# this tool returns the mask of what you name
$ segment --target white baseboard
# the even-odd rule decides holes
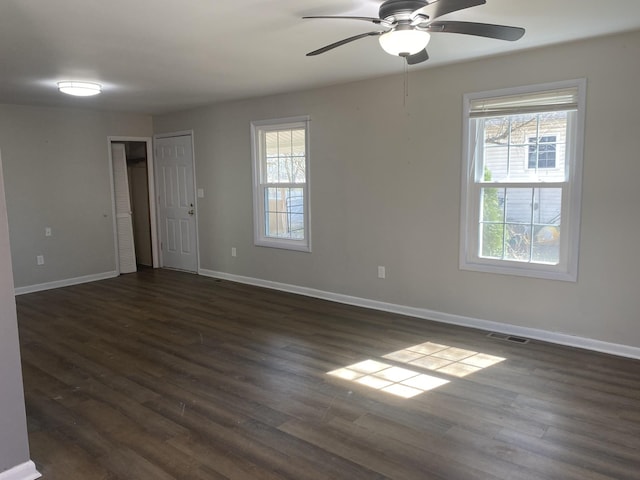
[[[58,288],[74,285],[102,280],[116,277],[119,275],[115,270],[110,272],[106,272],[78,277],[33,285],[15,288],[15,294],[19,295],[41,291]],[[2,480],[1,476],[0,480]]]
[[[304,287],[203,269],[199,269],[198,274],[205,276],[273,289],[346,304],[399,314],[440,322],[533,339],[561,345],[580,348],[629,358],[640,359],[640,348],[626,345],[618,344],[556,332],[519,326],[430,310],[383,302],[340,294]]]
[[[3,472],[0,472],[0,480],[34,480],[41,477],[41,475],[36,469],[35,465],[32,461],[28,461]]]

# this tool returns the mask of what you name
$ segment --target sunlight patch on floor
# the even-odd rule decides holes
[[[404,398],[410,398],[448,383],[449,380],[421,373],[412,369],[395,366],[391,364],[373,359],[369,359],[352,365],[328,372],[329,375],[350,381]],[[461,378],[502,362],[505,358],[465,349],[430,342],[426,342],[384,355],[382,358],[417,368],[424,369],[451,376]]]
[[[383,358],[419,367],[457,377],[463,377],[506,360],[505,358],[474,351],[428,342],[410,347],[384,355]]]
[[[328,372],[329,375],[352,381],[365,386],[405,398],[410,398],[447,383],[447,380],[420,373],[416,371],[369,359],[343,368]]]

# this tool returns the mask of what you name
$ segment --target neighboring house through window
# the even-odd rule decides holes
[[[536,137],[529,137],[529,155],[528,168],[532,169],[555,168],[556,164],[556,135],[548,135],[550,136]]]
[[[254,228],[256,245],[305,251],[310,251],[308,178],[309,170],[308,139],[308,117],[291,118],[251,122],[254,183]]]
[[[580,213],[585,80],[578,80],[559,83],[464,95],[465,132],[460,261],[461,269],[575,281],[577,277],[578,245]]]

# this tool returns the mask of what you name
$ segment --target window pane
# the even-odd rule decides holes
[[[265,235],[268,237],[276,237],[276,238],[281,236],[281,232],[279,222],[279,214],[275,212],[266,211],[265,214]]]
[[[265,235],[268,237],[304,239],[304,190],[301,188],[285,188],[269,187],[265,189]]]
[[[536,189],[534,222],[535,222],[532,251],[532,261],[540,263],[559,264],[560,238],[561,210],[562,202],[562,189],[558,188],[543,188]]]
[[[285,131],[278,131],[278,155],[281,157],[290,157],[292,153],[292,135],[290,129]]]
[[[508,260],[529,262],[530,258],[531,243],[530,240],[531,229],[529,225],[515,224],[505,224],[505,254],[504,258]]]
[[[483,188],[481,193],[482,197],[482,214],[481,221],[486,222],[498,222],[502,223],[504,220],[504,203],[505,189],[497,188]]]
[[[552,135],[536,137],[529,138],[529,154],[528,167],[531,169],[544,169],[555,168],[556,164],[556,136]]]
[[[507,146],[486,145],[483,153],[484,167],[484,176],[483,180],[487,182],[498,182],[506,180],[508,176],[509,147]]]
[[[292,183],[305,183],[306,179],[306,160],[305,156],[294,156],[292,159],[292,168],[293,172],[292,177]]]
[[[291,131],[292,139],[292,152],[294,155],[303,154],[305,153],[306,146],[305,139],[305,129],[297,129]]]
[[[284,200],[285,196],[285,189],[272,187],[265,188],[265,235],[272,237],[281,237],[284,233],[284,223],[282,217],[285,213],[285,204]]]
[[[527,114],[525,115],[514,115],[507,117],[510,119],[511,127],[510,144],[516,144],[523,145],[528,143],[527,139],[531,136],[535,136],[538,128],[538,114]]]
[[[486,258],[497,258],[499,259],[503,258],[503,249],[504,227],[503,223],[497,224],[481,224],[481,239],[480,256]]]
[[[282,183],[292,183],[292,172],[291,157],[284,157],[280,156],[278,161],[279,167],[279,177],[278,181]]]
[[[509,171],[508,180],[512,182],[522,181],[523,182],[527,182],[532,180],[530,170],[527,168],[529,155],[528,150],[528,145],[523,145],[519,144],[510,146]]]
[[[530,224],[532,220],[532,201],[533,189],[529,188],[510,188],[506,190],[506,197],[505,204],[506,213],[505,217],[507,222],[514,223]]]
[[[291,183],[304,183],[306,178],[306,154],[305,131],[306,130],[300,129],[291,131],[292,152],[291,163]]]
[[[551,112],[539,114],[538,136],[540,137],[555,136],[560,143],[566,143],[566,127],[568,119],[568,112]]]
[[[278,180],[278,165],[277,158],[267,158],[266,165],[266,183],[276,183]]]
[[[482,194],[481,239],[480,254],[482,257],[493,258],[503,258],[504,213],[504,202],[505,190],[498,188],[482,188]]]
[[[301,214],[289,214],[289,229],[291,234],[291,238],[300,239],[304,239],[304,216]]]
[[[552,225],[559,226],[561,218],[562,198],[562,188],[542,188],[540,189],[536,189],[536,194],[534,200],[534,222],[543,225]]]
[[[560,240],[560,226],[536,226],[534,230],[532,253],[532,261],[539,263],[558,264],[559,262]]]
[[[265,140],[265,152],[267,157],[277,157],[278,153],[278,132],[264,132]]]
[[[484,145],[507,145],[509,142],[509,117],[498,117],[496,118],[489,118],[484,120]]]

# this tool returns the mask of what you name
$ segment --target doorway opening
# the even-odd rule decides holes
[[[116,252],[116,261],[119,273],[128,273],[144,268],[159,267],[158,255],[156,211],[151,138],[121,137],[109,137],[109,151],[112,177],[114,220],[114,229]]]

